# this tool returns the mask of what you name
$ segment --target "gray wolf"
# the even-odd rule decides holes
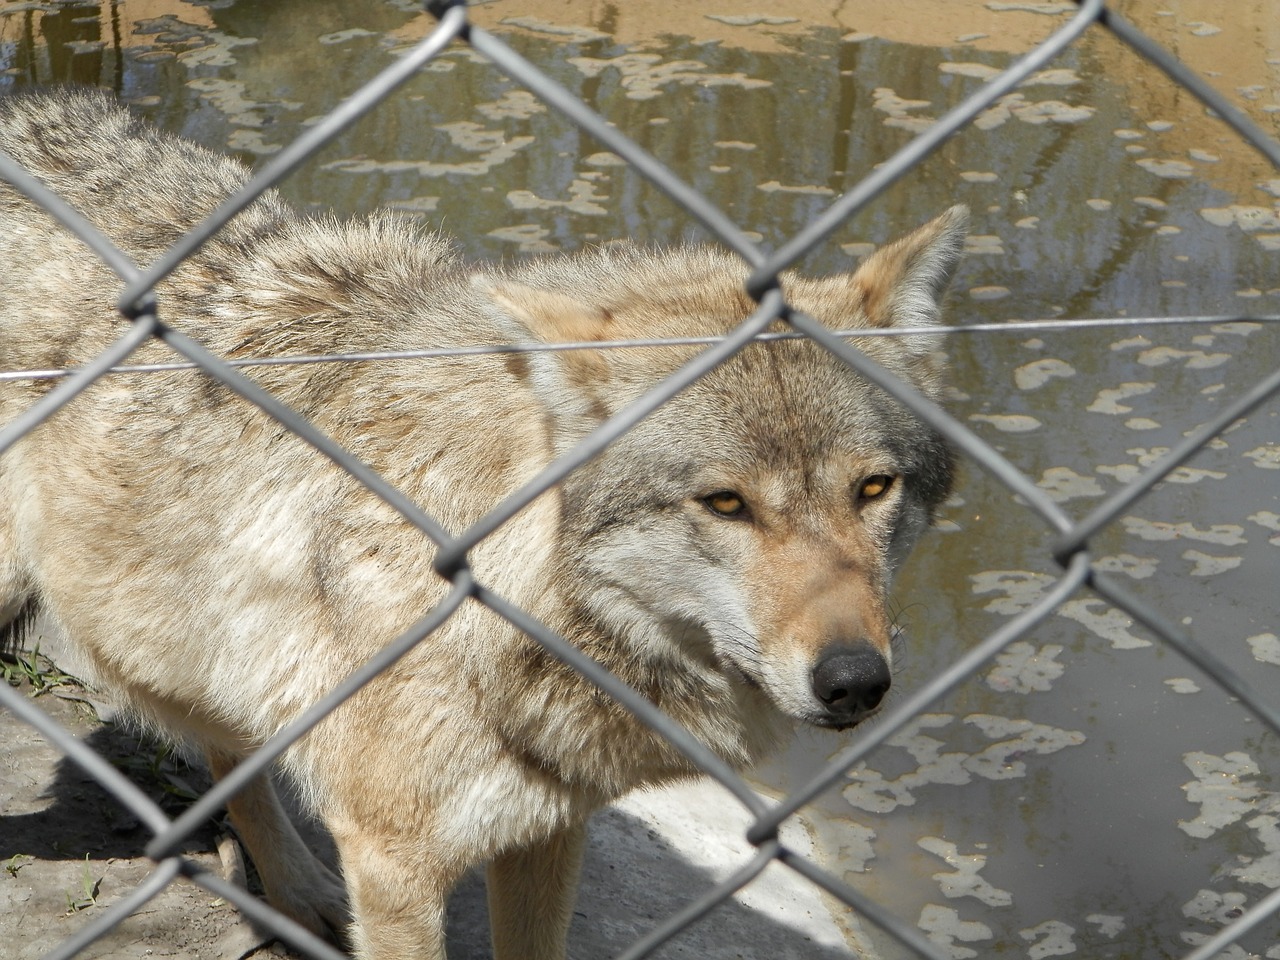
[[[948,491],[953,458],[942,438],[810,340],[755,343],[670,401],[483,541],[468,558],[477,580],[559,631],[739,768],[753,764],[795,723],[848,728],[875,712],[890,686],[893,625],[886,601],[894,572]],[[39,606],[91,664],[91,679],[139,719],[202,749],[217,777],[441,600],[448,586],[432,572],[433,544],[382,501],[265,415],[201,373],[111,374],[0,457],[0,609]],[[320,934],[343,937],[366,960],[441,956],[446,893],[468,867],[487,862],[496,956],[532,960],[562,958],[587,816],[628,790],[698,774],[672,746],[498,615],[470,599],[446,624],[289,750],[280,766],[337,842],[342,880],[308,852],[266,781],[236,796],[228,810],[275,906]],[[754,311],[738,259],[705,246],[656,251],[625,243],[505,266],[467,264],[448,241],[388,212],[348,221],[300,216],[272,192],[252,205],[157,289],[160,317],[227,357],[721,335]],[[587,432],[687,360],[695,348],[641,348],[251,369],[248,375],[337,439],[451,530],[465,529]],[[247,178],[241,165],[147,127],[102,95],[56,91],[0,99],[0,146],[102,229],[138,264],[149,263]],[[41,211],[7,188],[0,191],[0,369],[74,366],[119,335],[119,280]],[[966,211],[956,207],[836,277],[783,277],[787,302],[834,329],[932,325],[963,244]],[[863,338],[861,347],[929,397],[939,399],[944,372],[932,335]],[[46,380],[0,384],[0,422],[7,423],[49,388]],[[131,358],[143,363],[175,359],[155,341]]]

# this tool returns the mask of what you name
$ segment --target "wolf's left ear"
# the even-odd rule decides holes
[[[934,325],[939,320],[939,301],[953,275],[962,253],[968,229],[969,211],[965,205],[956,205],[913,232],[878,249],[853,274],[852,283],[860,295],[861,307],[871,327],[909,327]]]
[[[611,337],[609,312],[579,299],[551,290],[533,287],[512,281],[483,278],[473,281],[492,305],[491,319],[510,343],[537,346],[559,343],[600,341]],[[523,354],[522,368],[526,382],[546,408],[555,427],[557,442],[564,445],[608,417],[611,372],[603,351],[589,350],[535,351]]]

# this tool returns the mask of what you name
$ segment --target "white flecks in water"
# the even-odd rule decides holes
[[[495,121],[506,119],[525,119],[546,112],[547,107],[529,91],[520,89],[512,89],[504,92],[498,100],[476,105],[476,110],[490,120]]]
[[[1188,155],[1194,160],[1204,163],[1216,163],[1221,161],[1221,156],[1201,149],[1193,148],[1188,150]]]
[[[1146,394],[1154,390],[1157,385],[1153,382],[1125,382],[1114,388],[1108,388],[1100,390],[1096,398],[1086,409],[1091,412],[1113,415],[1123,414],[1132,412],[1133,408],[1120,402],[1129,398]]]
[[[1108,605],[1098,598],[1069,600],[1058,611],[1058,615],[1077,622],[1099,637],[1111,643],[1113,649],[1136,649],[1152,646],[1151,641],[1134,635],[1128,629],[1134,622],[1125,612]],[[1103,612],[1095,612],[1096,607],[1104,607]]]
[[[960,752],[942,753],[943,742],[924,734],[922,730],[948,726],[954,718],[949,714],[924,714],[914,720],[888,740],[888,744],[905,750],[917,763],[916,769],[891,780],[865,764],[850,772],[850,781],[841,794],[855,808],[874,813],[888,813],[900,806],[913,806],[916,801],[913,791],[930,784],[964,785],[972,781],[971,774],[961,765],[970,755]]]
[[[1150,347],[1152,341],[1141,334],[1115,342],[1109,347],[1113,352],[1117,352],[1130,349]]]
[[[605,215],[609,210],[595,201],[608,201],[608,196],[596,192],[594,183],[584,179],[574,179],[569,188],[569,199],[565,200],[544,199],[527,190],[513,190],[508,193],[506,199],[509,206],[516,210],[546,210],[559,209],[582,215]]]
[[[1023,415],[995,415],[973,414],[967,418],[971,421],[988,423],[1001,432],[1016,433],[1030,432],[1040,428],[1043,424],[1034,417]]]
[[[564,41],[580,43],[609,39],[609,35],[583,26],[559,24],[531,16],[512,16],[501,19],[504,25],[518,27],[532,32],[548,34]]]
[[[1186,369],[1207,369],[1219,366],[1232,358],[1230,353],[1206,353],[1200,350],[1183,351],[1166,345],[1143,350],[1138,357],[1138,362],[1146,366],[1162,366],[1173,361],[1186,359]]]
[[[1246,821],[1246,825],[1254,833],[1266,852],[1260,856],[1256,857],[1240,854],[1241,865],[1230,870],[1230,874],[1243,882],[1262,885],[1272,889],[1280,887],[1280,818],[1269,814],[1265,814]],[[1274,797],[1267,798],[1273,801]]]
[[[1033,125],[1042,125],[1048,123],[1072,124],[1082,122],[1092,117],[1096,111],[1095,107],[1069,104],[1057,100],[1029,101],[1022,93],[1012,93],[1001,98],[981,113],[973,122],[974,127],[983,130],[990,130],[999,127],[1011,118]]]
[[[988,9],[998,12],[1017,11],[1053,15],[1076,11],[1078,9],[1075,4],[1062,2],[1027,2],[988,2],[986,5]]]
[[[1123,574],[1134,579],[1146,579],[1154,575],[1158,562],[1156,558],[1138,557],[1125,553],[1099,558],[1094,564],[1094,568],[1103,572]]]
[[[323,35],[317,38],[318,42],[323,45],[334,45],[343,43],[349,40],[369,36],[375,36],[374,32],[366,29],[358,28],[352,28],[332,33]]]
[[[1200,814],[1193,819],[1177,821],[1179,828],[1192,837],[1204,839],[1252,812],[1256,801],[1263,795],[1258,785],[1245,779],[1259,775],[1259,767],[1246,753],[1236,751],[1220,756],[1197,751],[1184,754],[1183,762],[1196,778],[1181,786],[1189,802],[1200,806]]]
[[[988,859],[984,854],[960,854],[955,844],[938,837],[926,836],[917,841],[918,846],[941,859],[954,870],[950,873],[935,873],[931,877],[940,884],[941,893],[949,899],[970,896],[989,906],[1008,906],[1012,904],[1012,895],[1008,892],[995,887],[978,874]]]
[[[1113,131],[1113,135],[1118,139],[1123,140],[1135,140],[1140,139],[1145,135],[1142,131],[1125,128],[1121,128]]]
[[[824,196],[831,196],[835,194],[834,190],[828,187],[820,185],[785,185],[776,180],[771,180],[756,186],[758,190],[768,193],[785,193],[806,194]]]
[[[1164,681],[1165,685],[1169,687],[1173,692],[1180,694],[1192,694],[1200,692],[1201,688],[1190,678],[1169,678]]]
[[[277,153],[284,145],[267,142],[261,132],[257,130],[236,129],[227,137],[227,147],[231,150],[264,156]]]
[[[891,88],[881,87],[874,89],[872,108],[889,116],[884,122],[886,126],[903,128],[913,132],[921,132],[929,127],[933,122],[933,117],[913,115],[909,112],[932,106],[928,100],[910,100],[900,97]]]
[[[1113,939],[1126,929],[1126,924],[1123,916],[1096,913],[1085,916],[1085,922],[1096,926],[1099,934]]]
[[[487,235],[502,241],[516,244],[521,253],[539,254],[559,251],[558,245],[545,239],[550,235],[550,231],[538,224],[531,223],[504,227],[490,231]]]
[[[1120,520],[1127,534],[1149,541],[1167,541],[1177,539],[1189,539],[1226,546],[1240,545],[1246,543],[1243,526],[1232,524],[1215,524],[1204,530],[1199,529],[1189,522],[1172,523],[1163,521],[1152,521],[1128,515]]]
[[[995,172],[989,171],[964,171],[959,174],[960,178],[967,182],[974,183],[989,183],[996,182],[999,178]]]
[[[986,80],[997,75],[1002,72],[999,68],[976,62],[943,62],[938,67],[939,71],[945,74],[957,75]]]
[[[1222,557],[1209,555],[1197,550],[1189,549],[1182,554],[1183,559],[1191,561],[1195,564],[1189,575],[1204,577],[1218,575],[1237,568],[1243,563],[1243,557]]]
[[[1160,236],[1168,236],[1180,234],[1182,231],[1180,227],[1165,224],[1157,227],[1155,233]],[[1186,286],[1185,282],[1179,281],[1169,281],[1164,285],[1169,286]]]
[[[267,125],[262,112],[269,107],[298,111],[303,105],[295,101],[274,101],[266,102],[255,99],[247,94],[245,83],[214,77],[198,77],[187,82],[186,86],[200,93],[200,99],[205,100],[226,116],[229,123],[236,127],[258,129]],[[233,135],[243,135],[246,131],[238,130]]]
[[[964,719],[965,723],[975,726],[988,738],[1004,737],[969,758],[963,764],[966,770],[990,780],[1002,780],[1026,776],[1026,766],[1022,758],[1031,755],[1048,755],[1069,747],[1083,744],[1087,738],[1082,732],[1067,730],[1025,720],[985,714],[972,714]]]
[[[1152,158],[1140,158],[1135,162],[1148,172],[1163,179],[1190,179],[1194,174],[1194,169],[1190,163],[1181,160]]]
[[[927,934],[928,939],[946,951],[953,960],[969,960],[979,955],[976,951],[959,945],[956,941],[973,942],[992,939],[992,929],[979,921],[963,921],[955,909],[927,903],[922,910],[916,925]]]
[[[1162,426],[1159,422],[1146,418],[1130,418],[1124,422],[1124,426],[1130,430],[1141,431],[1158,429]]]
[[[1252,459],[1257,467],[1271,470],[1280,469],[1280,444],[1270,443],[1258,447],[1242,454],[1246,457]]]
[[[1105,492],[1095,478],[1079,474],[1067,467],[1054,467],[1046,470],[1036,485],[1047,493],[1054,502],[1060,503],[1082,498],[1102,497]]]
[[[982,608],[987,611],[1010,616],[1016,615],[1032,607],[1056,581],[1049,575],[1027,571],[1007,570],[994,570],[971,575],[972,592],[976,594],[1000,593],[1005,595],[990,601]]]
[[[1022,86],[1044,85],[1061,86],[1071,86],[1080,82],[1080,78],[1075,70],[1068,68],[1054,68],[1037,72],[1024,81]]]
[[[1158,462],[1169,453],[1169,447],[1154,447],[1152,448],[1130,448],[1125,451],[1137,458],[1137,464],[1098,465],[1098,472],[1112,476],[1122,483],[1127,483],[1137,478],[1142,469]],[[1225,479],[1228,474],[1205,469],[1179,466],[1163,478],[1167,482],[1185,484],[1197,483],[1205,479]]]
[[[1202,208],[1199,212],[1202,218],[1213,225],[1224,227],[1234,225],[1244,232],[1253,233],[1260,231],[1271,231],[1280,229],[1280,213],[1275,208],[1241,205],[1231,205],[1226,207],[1212,208]]]
[[[1004,247],[1002,238],[997,235],[971,235],[966,238],[964,250],[966,255],[1002,255],[1006,252]]]
[[[411,213],[425,214],[435,212],[438,208],[440,196],[428,196],[424,195],[400,200],[389,200],[386,205],[390,208]]]
[[[1163,210],[1167,209],[1168,204],[1157,198],[1146,196],[1138,196],[1134,198],[1134,204],[1150,209],[1159,210]]]
[[[966,786],[976,776],[991,780],[1005,780],[1025,777],[1027,770],[1024,757],[1046,755],[1086,742],[1085,734],[1028,721],[985,714],[970,714],[963,722],[980,730],[993,743],[972,754],[959,751],[943,753],[944,742],[921,731],[949,726],[955,718],[949,714],[923,714],[886,741],[890,745],[905,750],[916,762],[916,768],[891,779],[864,764],[852,771],[841,795],[855,808],[874,813],[889,813],[901,806],[910,806],[916,803],[915,791],[930,785]]]
[[[1247,900],[1244,894],[1235,891],[1221,892],[1201,888],[1196,895],[1182,907],[1182,915],[1218,926],[1228,925],[1247,905]]]
[[[1222,32],[1222,28],[1202,21],[1189,21],[1186,25],[1192,28],[1190,32],[1194,36],[1202,37],[1213,36]]]
[[[382,162],[364,157],[334,161],[323,165],[321,169],[360,174],[377,172],[392,173],[414,171],[423,177],[438,177],[453,174],[478,176],[487,174],[496,166],[509,160],[536,140],[531,136],[519,136],[508,139],[503,130],[489,130],[471,120],[437,125],[438,129],[446,133],[454,146],[466,152],[479,154],[478,159],[456,163],[399,160]]]
[[[1269,543],[1276,546],[1280,546],[1280,514],[1270,511],[1261,511],[1248,517],[1249,520],[1269,530],[1276,532],[1276,535],[1269,538]]]
[[[584,158],[583,164],[594,167],[614,167],[627,166],[627,162],[623,158],[612,152],[608,151],[602,151],[590,155]]]
[[[647,100],[659,97],[666,87],[673,84],[684,86],[735,86],[745,89],[757,89],[772,86],[772,81],[749,77],[742,73],[722,74],[707,72],[707,64],[692,60],[663,61],[661,55],[644,53],[627,53],[616,57],[604,59],[585,57],[568,58],[568,62],[589,78],[600,76],[607,70],[616,69],[620,75],[620,83],[628,99]]]
[[[1098,211],[1103,211],[1110,210],[1113,205],[1112,201],[1101,198],[1091,198],[1086,200],[1086,205],[1092,209]]]
[[[1165,132],[1172,129],[1175,125],[1173,122],[1164,120],[1149,121],[1146,125],[1148,129],[1154,132]]]
[[[1035,229],[1040,221],[1041,218],[1037,216],[1028,216],[1015,221],[1014,226],[1019,229]]]
[[[1039,388],[1054,378],[1071,378],[1077,373],[1074,367],[1061,359],[1053,358],[1042,358],[1014,368],[1014,382],[1017,388],[1025,391]]]
[[[976,301],[991,301],[1003,299],[1011,294],[1008,287],[994,285],[970,287],[969,294],[970,298]]]
[[[996,658],[996,666],[987,674],[985,681],[990,688],[999,692],[1012,692],[1022,694],[1050,690],[1053,682],[1064,673],[1065,667],[1056,660],[1064,648],[1057,644],[1047,644],[1037,650],[1032,644],[1020,641],[1011,645]]]
[[[1019,935],[1026,941],[1032,944],[1026,953],[1030,960],[1038,960],[1045,957],[1066,955],[1076,952],[1077,948],[1072,938],[1076,928],[1060,921],[1048,920],[1036,926],[1018,931]]]
[[[774,16],[759,14],[733,15],[711,14],[705,14],[705,18],[733,26],[755,26],[759,25],[776,26],[791,24],[799,22],[798,18],[782,16]]]
[[[1254,658],[1261,662],[1280,665],[1280,637],[1272,633],[1264,633],[1246,638]]]
[[[733,140],[727,140],[723,141],[715,141],[714,146],[720,149],[725,149],[749,152],[757,149],[757,144],[749,142]]]

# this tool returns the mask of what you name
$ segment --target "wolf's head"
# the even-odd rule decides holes
[[[949,489],[953,458],[943,438],[812,340],[793,339],[752,344],[657,409],[568,479],[562,489],[566,584],[608,634],[627,645],[627,655],[679,663],[725,682],[762,689],[784,714],[821,726],[850,727],[878,709],[890,686],[892,622],[886,605],[892,576]],[[744,292],[747,269],[731,256],[701,247],[658,252],[620,245],[569,258],[540,261],[488,286],[488,293],[516,339],[543,343],[714,336],[730,331],[757,308]],[[788,304],[833,329],[926,328],[925,333],[855,339],[855,345],[932,400],[940,398],[942,364],[927,328],[939,322],[939,300],[960,257],[968,213],[958,206],[902,239],[881,248],[852,273],[818,279],[784,276],[781,284]],[[556,449],[561,452],[689,359],[695,348],[654,347],[530,354],[525,378],[543,401]]]

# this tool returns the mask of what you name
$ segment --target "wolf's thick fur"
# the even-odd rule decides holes
[[[793,720],[845,728],[875,710],[888,687],[891,624],[885,601],[892,574],[948,489],[952,459],[942,439],[813,343],[754,344],[658,410],[488,538],[469,556],[476,578],[576,643],[737,766],[752,764]],[[220,775],[438,602],[445,593],[425,537],[314,450],[201,373],[110,375],[0,458],[0,611],[38,604],[83,653],[97,682],[137,716],[199,745]],[[562,957],[586,817],[629,789],[697,773],[670,745],[495,614],[469,600],[449,622],[287,752],[283,770],[336,838],[346,887],[305,849],[266,782],[253,785],[229,806],[274,905],[322,934],[345,927],[361,958],[441,957],[444,897],[465,868],[487,860],[497,956],[525,960]],[[447,242],[385,212],[348,222],[301,217],[269,193],[186,261],[158,290],[160,317],[228,357],[722,334],[752,312],[742,263],[709,247],[654,251],[623,244],[506,267],[465,265]],[[467,527],[585,433],[688,359],[694,349],[649,348],[252,369],[248,375],[344,444],[453,531]],[[241,165],[147,128],[98,94],[62,93],[0,99],[0,147],[80,210],[138,263],[148,263],[246,179]],[[0,189],[0,369],[58,368],[90,359],[123,329],[113,306],[122,285],[80,242],[7,187]],[[961,250],[966,213],[959,207],[878,252],[851,275],[783,279],[787,301],[833,328],[928,326]],[[942,387],[930,336],[860,341],[861,347],[932,398]],[[0,384],[0,425],[48,390],[48,380]],[[173,360],[165,346],[149,343],[132,360]]]

